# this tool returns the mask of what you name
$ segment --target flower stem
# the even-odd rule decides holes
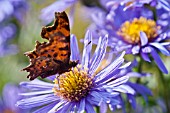
[[[96,113],[100,113],[100,107],[98,105],[96,108]]]
[[[156,22],[157,20],[157,15],[156,8],[149,5],[145,5],[145,7],[152,11],[153,15],[153,18]]]
[[[170,108],[169,97],[168,93],[169,95],[169,89],[167,88],[168,86],[166,79],[164,77],[163,73],[159,70],[160,81],[162,86],[163,94],[163,96],[166,106],[167,113],[170,113]]]
[[[140,73],[142,72],[142,69],[143,61],[141,57],[139,57],[139,60],[137,72]],[[137,77],[136,83],[140,83],[141,79],[140,76],[138,79]]]

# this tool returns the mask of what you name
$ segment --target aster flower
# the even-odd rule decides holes
[[[0,28],[0,49],[1,53],[0,51],[0,57],[5,56],[3,55],[14,54],[18,51],[16,45],[12,44],[8,44],[10,40],[14,37],[16,30],[16,26],[13,24],[8,24],[10,25],[2,26]]]
[[[91,0],[92,1],[84,0],[57,0],[57,1],[46,7],[41,10],[41,12],[40,19],[44,22],[42,23],[48,24],[53,20],[53,16],[54,12],[60,12],[64,11],[69,8],[70,8],[70,12],[69,15],[71,26],[72,26],[74,19],[75,5],[79,2],[84,6],[79,8],[80,9],[81,9],[83,13],[81,16],[84,16],[89,17],[89,15],[92,15],[86,12],[90,12],[90,11],[94,13],[94,12],[103,11],[103,9],[106,10],[106,5],[108,1],[111,1],[109,0],[93,0],[95,1]]]
[[[10,44],[12,39],[14,38],[18,29],[17,27],[18,27],[15,22],[19,22],[19,23],[23,21],[23,16],[27,8],[27,4],[26,1],[22,0],[16,1],[4,0],[6,1],[0,1],[0,32],[0,57],[1,57],[5,55],[12,54],[16,53],[18,51],[16,45],[12,44]]]
[[[166,0],[109,0],[111,1],[107,3],[108,8],[109,7],[112,7],[114,5],[118,5],[118,4],[122,5],[126,5],[126,7],[124,7],[124,10],[126,10],[133,7],[133,8],[142,7],[145,5],[149,5],[153,7],[157,6],[158,5],[165,9],[165,10],[170,11],[170,2]]]
[[[109,13],[107,15],[103,16],[102,17],[100,13],[93,16],[94,23],[88,28],[92,30],[93,30],[95,35],[109,34],[109,45],[113,50],[115,52],[126,50],[126,53],[135,55],[139,55],[146,61],[151,62],[151,60],[148,54],[152,54],[151,55],[161,71],[167,74],[168,72],[161,59],[157,51],[159,51],[163,54],[169,56],[170,54],[168,48],[170,44],[168,40],[169,36],[168,37],[169,32],[170,14],[163,9],[159,7],[157,7],[156,11],[158,16],[155,17],[155,14],[151,11],[145,8],[141,9],[129,10],[123,11],[124,7],[125,6],[120,6],[116,9],[111,9]],[[99,40],[96,37],[95,40]]]
[[[2,94],[2,98],[0,102],[0,112],[3,113],[28,113],[28,110],[26,111],[19,108],[15,106],[16,103],[18,99],[21,99],[21,97],[17,95],[15,95],[19,93],[21,89],[17,86],[11,83],[8,83],[4,86]]]
[[[50,23],[53,19],[53,14],[56,12],[60,12],[64,11],[68,8],[71,7],[70,12],[70,16],[74,15],[75,4],[79,1],[77,0],[59,0],[46,7],[42,9],[40,17],[43,21],[46,25],[47,24]],[[73,17],[69,17],[71,18],[71,23],[73,23]]]
[[[32,92],[23,93],[19,94],[25,96],[25,98],[17,102],[17,106],[24,108],[31,108],[42,107],[33,112],[35,113],[44,112],[53,113],[74,112],[82,112],[86,111],[88,113],[94,113],[95,111],[93,107],[103,105],[103,103],[109,105],[112,111],[112,107],[120,103],[116,98],[120,92],[131,94],[135,94],[134,90],[126,85],[123,84],[127,82],[129,77],[125,75],[119,75],[120,71],[128,67],[130,64],[129,62],[122,66],[124,59],[123,57],[125,53],[124,52],[119,56],[111,63],[106,67],[96,74],[96,71],[104,57],[106,52],[107,44],[108,40],[108,36],[100,37],[95,51],[91,58],[92,41],[92,37],[91,33],[87,30],[84,41],[84,47],[83,54],[81,60],[79,58],[79,51],[76,39],[74,35],[71,36],[71,60],[77,60],[81,61],[79,64],[68,72],[64,73],[55,79],[54,83],[50,82],[44,82],[37,79],[30,82],[22,82],[21,85],[26,88]],[[104,111],[107,111],[107,109],[100,109]]]
[[[12,1],[10,0],[6,0],[4,1],[0,1],[0,15],[1,13],[0,18],[0,22],[1,22],[8,18],[13,17],[17,18],[20,22],[21,21],[23,20],[23,15],[28,7],[28,5],[25,0]]]

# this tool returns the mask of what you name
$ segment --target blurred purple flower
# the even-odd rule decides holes
[[[19,98],[20,100],[21,98],[21,97],[17,95],[20,91],[20,88],[17,86],[13,84],[9,83],[5,85],[3,89],[1,102],[0,105],[0,113],[24,113],[28,113],[28,109],[27,112],[26,111],[19,108],[15,106],[15,105]]]
[[[23,14],[24,16],[26,9],[27,11],[28,5],[27,3],[26,0],[16,0],[18,1],[10,0],[3,0],[5,1],[0,1],[0,22],[5,21],[6,19],[15,18],[20,21],[23,21]]]
[[[75,5],[78,1],[79,0],[59,0],[57,1],[43,9],[42,9],[40,17],[46,25],[47,24],[51,22],[52,22],[53,18],[54,20],[53,16],[55,12],[60,12],[64,11],[68,8],[71,7],[70,11],[70,15],[71,20],[70,20],[72,23],[73,18],[72,16],[74,15],[74,11]]]
[[[89,1],[85,0],[57,0],[57,1],[46,7],[41,10],[41,13],[40,18],[43,22],[45,24],[50,24],[48,23],[52,22],[54,13],[56,12],[60,12],[64,11],[68,8],[70,8],[69,18],[71,25],[72,26],[74,19],[75,5],[79,2],[80,2],[84,5],[78,9],[80,10],[85,10],[82,12],[84,13],[79,15],[83,16],[90,17],[88,16],[92,14],[88,12],[98,12],[99,10],[102,11],[104,11],[100,9],[107,9],[107,5],[106,4],[111,0],[96,0],[92,1],[94,0]]]
[[[161,7],[157,7],[156,12],[157,16],[155,16],[151,10],[145,8],[135,9],[128,10],[124,11],[124,6],[120,6],[115,9],[111,9],[109,13],[107,15],[102,13],[100,13],[93,15],[93,19],[94,23],[88,28],[92,30],[93,30],[94,36],[98,35],[109,34],[109,45],[113,50],[114,52],[118,52],[126,49],[126,53],[135,55],[139,55],[146,61],[151,62],[150,58],[147,54],[151,54],[151,55],[161,71],[167,74],[168,72],[163,62],[157,52],[158,51],[159,51],[163,54],[169,56],[170,54],[170,50],[169,52],[168,47],[170,44],[169,40],[168,42],[170,31],[169,27],[170,21],[170,13],[166,11],[162,8]],[[95,38],[96,42],[97,42],[98,38]]]
[[[17,50],[17,46],[13,44],[8,44],[12,37],[13,38],[15,36],[16,28],[17,27],[13,24],[11,23],[5,26],[0,26],[0,49],[1,53],[0,51],[0,57],[5,56],[3,55],[14,54],[19,50]]]
[[[103,37],[100,37],[95,51],[91,58],[92,42],[92,34],[87,30],[84,40],[84,49],[83,51],[82,60],[80,60],[79,51],[76,38],[73,34],[71,37],[71,60],[77,60],[82,61],[78,65],[69,72],[63,74],[58,77],[59,83],[57,79],[53,79],[54,83],[50,82],[44,82],[36,79],[36,80],[29,82],[23,82],[20,84],[31,92],[22,93],[19,95],[29,96],[17,102],[17,105],[22,108],[34,108],[38,107],[39,109],[33,112],[35,113],[44,112],[54,112],[58,113],[71,112],[75,111],[80,112],[95,113],[94,108],[92,107],[104,105],[108,104],[113,111],[112,107],[120,103],[116,98],[121,92],[127,94],[134,94],[135,92],[131,87],[125,84],[128,80],[129,76],[123,74],[123,70],[127,69],[130,64],[129,62],[122,65],[124,61],[123,55],[124,57],[125,52],[124,52],[108,65],[103,69],[98,72],[97,73],[97,69],[101,66],[101,62],[105,59],[103,59],[106,53],[108,39],[107,35]],[[103,113],[108,110],[106,106],[102,106],[101,112]]]
[[[13,0],[3,0],[5,1],[0,1],[0,52],[0,57],[2,57],[9,54],[13,54],[17,53],[17,46],[13,44],[10,44],[12,39],[15,37],[16,33],[18,30],[16,23],[19,22],[19,23],[23,21],[24,20],[23,16],[25,15],[27,8],[28,8],[27,3],[25,0],[11,1]]]

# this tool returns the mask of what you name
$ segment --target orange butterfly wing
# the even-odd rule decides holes
[[[70,62],[70,53],[71,55],[70,48],[70,36],[69,21],[67,16],[65,12],[60,12],[62,13],[57,12],[56,14],[55,12],[55,19],[54,24],[53,26],[45,27],[42,28],[41,36],[49,41],[50,42],[47,42],[41,43],[37,41],[35,50],[34,50],[30,52],[27,52],[24,54],[30,58],[30,65],[27,67],[23,69],[30,73],[29,74],[27,77],[28,78],[31,80],[32,80],[40,76],[43,78],[47,77],[48,76],[53,75],[57,73],[61,74],[67,71],[72,67],[76,66],[77,65],[77,61]]]

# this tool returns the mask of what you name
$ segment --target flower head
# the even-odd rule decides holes
[[[18,94],[21,90],[18,86],[11,83],[7,83],[4,87],[3,89],[2,96],[2,100],[0,104],[0,111],[3,113],[21,113],[25,112],[23,113],[28,113],[27,111],[30,111],[28,110],[26,111],[21,109],[15,106],[15,105],[17,101],[17,100],[21,99],[21,96],[15,95]]]
[[[70,15],[71,17],[74,13],[74,7],[75,9],[74,5],[79,1],[77,0],[60,0],[58,1],[57,1],[46,7],[42,9],[42,13],[41,13],[40,17],[44,22],[46,24],[50,23],[53,19],[53,14],[56,12],[60,12],[64,11],[68,8],[71,7]]]
[[[151,62],[151,60],[148,55],[149,53],[153,57],[156,63],[162,72],[167,73],[169,73],[168,72],[161,59],[157,52],[158,51],[159,51],[165,55],[169,56],[170,54],[168,47],[170,44],[168,40],[169,38],[169,27],[170,19],[169,12],[167,12],[163,9],[159,7],[155,9],[157,13],[156,12],[157,16],[155,16],[155,13],[150,10],[146,8],[131,10],[130,9],[125,11],[123,10],[124,6],[120,6],[115,9],[111,9],[109,13],[105,16],[105,18],[99,16],[100,14],[93,15],[94,20],[95,24],[91,25],[90,28],[94,30],[94,34],[98,34],[100,35],[105,34],[109,34],[109,46],[112,47],[115,52],[121,51],[125,49],[128,54],[138,55],[142,57],[145,61]],[[99,22],[103,20],[102,24]]]
[[[71,26],[72,26],[74,18],[74,14],[76,6],[77,3],[81,3],[84,7],[79,7],[79,10],[83,10],[79,12],[82,13],[80,12],[84,13],[80,16],[86,17],[85,20],[91,16],[91,13],[87,13],[91,11],[94,13],[100,11],[106,10],[107,9],[107,5],[106,4],[111,0],[89,0],[91,1],[83,0],[59,0],[46,7],[41,10],[42,14],[41,12],[40,19],[44,22],[42,23],[49,24],[53,19],[53,14],[56,12],[60,12],[64,11],[69,8],[70,9],[69,11],[69,15]]]
[[[157,26],[155,21],[150,19],[147,19],[143,17],[139,17],[141,18],[134,18],[131,22],[127,21],[124,22],[121,27],[118,31],[117,34],[123,38],[125,42],[126,41],[128,43],[135,44],[139,44],[140,42],[140,36],[139,32],[143,31],[146,35],[148,39],[149,40],[151,41],[158,36],[158,30],[160,30],[160,26]]]
[[[13,54],[17,52],[18,51],[16,45],[12,44],[10,44],[11,41],[15,36],[18,29],[18,27],[14,21],[12,20],[15,20],[20,23],[21,22],[23,21],[23,17],[27,9],[27,2],[24,0],[20,1],[22,0],[14,1],[6,0],[4,1],[0,1],[0,52],[0,57],[5,56],[3,55]]]
[[[124,74],[119,73],[130,65],[130,62],[122,66],[124,59],[123,57],[125,53],[124,52],[119,56],[111,63],[103,69],[97,73],[96,72],[102,61],[105,55],[108,41],[108,36],[100,37],[95,51],[91,58],[92,42],[92,37],[91,32],[87,31],[84,41],[84,47],[83,54],[81,60],[79,58],[79,51],[76,39],[74,35],[71,36],[71,60],[80,60],[79,64],[74,68],[73,68],[68,72],[64,73],[57,78],[53,79],[54,83],[50,82],[44,82],[39,80],[35,80],[30,82],[22,82],[20,86],[26,87],[33,92],[23,93],[20,94],[28,97],[17,102],[17,106],[23,108],[27,108],[42,107],[34,112],[36,113],[41,112],[50,112],[48,113],[55,112],[60,113],[67,112],[71,112],[75,111],[80,112],[94,113],[95,111],[93,107],[98,106],[105,104],[110,105],[110,108],[121,103],[116,98],[121,92],[131,94],[135,93],[133,89],[127,85],[124,85],[127,81],[129,77]],[[103,109],[105,111],[107,110]],[[74,50],[73,48],[74,45]],[[115,109],[110,109],[113,110]]]
[[[83,98],[87,96],[90,90],[93,86],[94,85],[93,80],[93,78],[88,75],[87,70],[83,70],[81,69],[81,65],[79,65],[72,70],[74,71],[67,72],[64,74],[60,76],[59,76],[58,80],[57,77],[54,81],[56,85],[57,84],[58,87],[54,87],[53,90],[55,94],[59,97],[60,97],[69,101],[79,101]]]

